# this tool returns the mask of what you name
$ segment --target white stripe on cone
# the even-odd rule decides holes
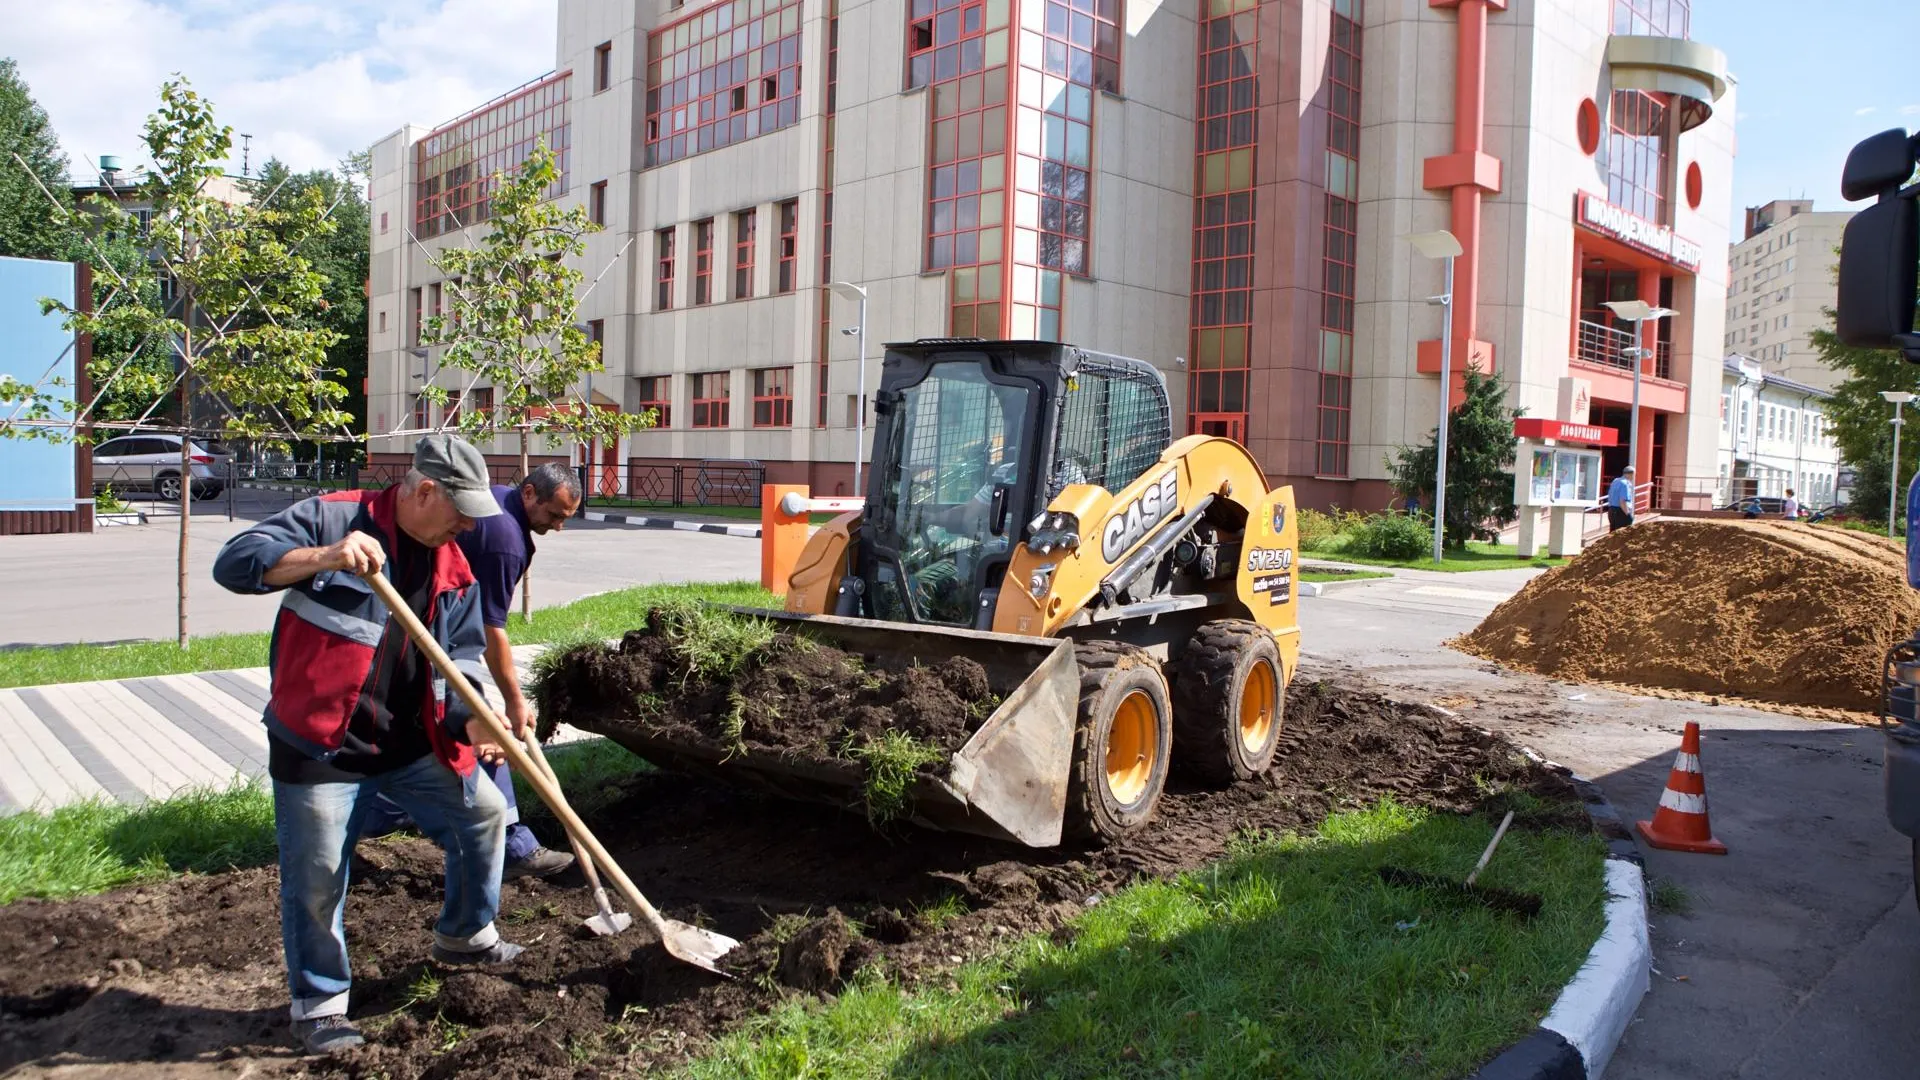
[[[1678,771],[1689,773],[1698,774],[1702,772],[1700,760],[1697,755],[1684,752],[1679,752],[1677,756],[1674,767]]]
[[[1661,808],[1687,814],[1707,815],[1707,804],[1705,796],[1677,792],[1669,788],[1664,791],[1659,803]]]

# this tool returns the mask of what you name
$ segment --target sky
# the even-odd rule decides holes
[[[13,56],[62,138],[75,178],[91,180],[100,154],[118,154],[128,166],[141,160],[140,131],[163,79],[178,70],[215,103],[222,121],[251,136],[253,167],[276,155],[297,169],[329,167],[406,123],[437,124],[551,69],[555,50],[555,0],[0,0],[0,54]],[[1842,209],[1837,185],[1847,149],[1858,139],[1893,126],[1920,130],[1920,0],[1693,0],[1692,37],[1725,51],[1738,84],[1734,94],[1738,143],[1733,210],[1779,198],[1812,197],[1818,209]]]

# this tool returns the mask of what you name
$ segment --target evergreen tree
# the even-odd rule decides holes
[[[1504,388],[1497,377],[1469,370],[1464,373],[1464,397],[1449,415],[1444,547],[1463,550],[1470,539],[1496,540],[1500,530],[1518,519],[1518,510],[1513,500],[1513,471],[1517,442],[1512,425],[1522,410],[1507,407]],[[1437,433],[1434,429],[1421,447],[1399,446],[1387,463],[1394,489],[1404,497],[1419,497],[1431,507],[1437,460]]]
[[[64,199],[68,190],[68,163],[45,111],[35,102],[13,58],[0,58],[0,256],[63,260],[77,258],[79,243],[70,218],[41,187]]]

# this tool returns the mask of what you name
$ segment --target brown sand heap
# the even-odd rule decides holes
[[[1905,583],[1904,550],[1888,540],[1867,534],[1786,522],[1664,519],[1617,531],[1596,542],[1580,557],[1537,578],[1452,645],[1471,654],[1561,679],[1621,683],[1787,704],[1872,712],[1879,710],[1882,664],[1885,651],[1920,624],[1920,595]]]

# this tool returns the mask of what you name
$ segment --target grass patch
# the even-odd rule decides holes
[[[1693,913],[1693,899],[1686,889],[1670,878],[1656,877],[1651,881],[1650,904],[1654,912],[1661,914],[1668,914],[1685,917]]]
[[[1517,546],[1470,541],[1465,551],[1448,550],[1439,564],[1434,563],[1429,554],[1413,559],[1397,560],[1350,554],[1341,547],[1327,547],[1303,550],[1303,556],[1357,564],[1448,572],[1464,572],[1564,565],[1568,559],[1540,556],[1528,560],[1518,558]]]
[[[1351,571],[1308,568],[1300,571],[1299,580],[1306,582],[1330,582],[1390,578],[1395,575],[1384,571]]]
[[[878,737],[852,750],[852,755],[865,765],[864,801],[869,822],[882,824],[898,816],[906,808],[908,791],[918,770],[923,767],[948,760],[950,756],[946,751],[897,729],[889,729]]]
[[[92,644],[0,650],[0,688],[74,682],[121,679],[266,666],[270,638],[268,633],[209,636],[192,640],[185,650],[170,642],[142,642],[113,645]],[[529,624],[516,612],[510,616],[509,635],[514,644],[554,643],[615,636],[642,623],[649,608],[675,601],[757,607],[775,606],[778,598],[748,581],[644,586],[616,591],[537,611]]]
[[[737,674],[753,656],[772,642],[777,631],[772,621],[704,607],[695,599],[677,596],[656,608],[659,623],[653,630],[669,641],[674,652],[685,665],[682,683],[694,680],[723,681]]]
[[[209,873],[273,862],[277,854],[271,793],[241,779],[224,790],[196,789],[136,807],[97,800],[74,804],[46,813],[28,811],[0,817],[0,905],[25,897],[63,897],[96,892],[141,881],[162,879],[183,871]]]
[[[1484,817],[1462,818],[1386,804],[1332,817],[1312,836],[1245,838],[1221,864],[1177,879],[1130,886],[1083,916],[1067,945],[1040,935],[957,969],[949,985],[908,992],[881,976],[866,976],[832,1002],[792,1001],[724,1040],[683,1072],[691,1077],[1263,1076],[1400,1079],[1461,1076],[1531,1029],[1581,963],[1603,924],[1602,845],[1590,836],[1561,832],[1512,832],[1485,876],[1488,883],[1543,894],[1545,913],[1528,923],[1383,885],[1375,872],[1385,862],[1458,877],[1469,869],[1494,828]]]
[[[581,818],[590,818],[624,796],[621,780],[636,773],[650,770],[652,766],[617,743],[603,738],[596,738],[546,749],[546,757],[570,806]],[[530,825],[549,823],[558,828],[558,820],[516,769],[513,778],[520,817]],[[555,833],[550,839],[557,844],[565,843],[564,833]]]

